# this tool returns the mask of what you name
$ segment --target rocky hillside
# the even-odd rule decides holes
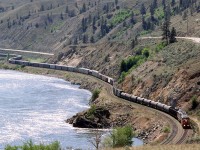
[[[179,41],[179,42],[172,44],[163,48],[159,53],[152,57],[149,57],[148,60],[143,63],[138,67],[134,69],[126,76],[124,81],[121,84],[122,89],[129,93],[131,93],[143,97],[151,99],[165,103],[169,105],[176,105],[185,108],[186,110],[190,110],[195,109],[193,105],[192,99],[193,101],[195,98],[198,104],[200,100],[200,64],[199,60],[200,56],[200,44],[192,43],[188,41]],[[154,49],[152,44],[152,47],[148,49]]]

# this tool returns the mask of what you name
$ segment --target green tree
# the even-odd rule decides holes
[[[118,0],[115,0],[115,4],[117,7],[118,4]]]
[[[166,0],[162,0],[162,4],[165,11],[166,5]]]
[[[89,35],[85,34],[83,36],[83,43],[87,43],[88,41],[88,36]]]
[[[95,42],[94,37],[95,36],[91,36],[90,41],[92,43],[94,43]]]
[[[92,98],[91,96],[90,102],[93,102],[94,101],[98,98],[101,91],[99,89],[95,89],[92,93]]]
[[[86,4],[84,3],[82,8],[82,12],[86,12]]]
[[[136,21],[133,11],[131,13],[131,18],[130,22],[133,24],[137,23],[136,22]]]
[[[125,60],[122,60],[120,67],[120,71],[121,73],[128,70],[127,69],[127,68]]]
[[[146,14],[146,9],[144,3],[141,5],[140,12],[143,16],[144,15]]]
[[[68,13],[69,11],[68,5],[67,7],[66,5],[65,13]]]
[[[168,12],[165,11],[165,16],[164,21],[161,28],[162,28],[163,33],[162,34],[162,40],[163,40],[167,43],[165,44],[169,44],[170,34],[170,29],[169,31],[170,25],[170,16],[169,18],[167,14],[166,13]]]
[[[176,1],[174,0],[171,1],[171,6],[173,7],[176,3]]]
[[[44,5],[41,5],[40,11],[44,11],[45,10]]]
[[[110,136],[105,139],[104,144],[105,146],[114,147],[118,147],[131,146],[133,142],[132,143],[132,139],[134,136],[133,130],[131,126],[129,125],[123,127],[119,127],[113,130]]]
[[[192,102],[192,104],[191,109],[195,109],[199,104],[199,102],[197,100],[197,96],[195,96],[197,95],[193,96],[191,100]]]
[[[168,21],[165,20],[162,26],[162,31],[163,31],[162,36],[162,40],[163,40],[167,43],[165,44],[169,44],[169,40],[170,34],[169,25],[170,25]]]
[[[65,20],[64,19],[62,11],[60,15],[61,20]]]
[[[153,3],[154,10],[155,9],[158,7],[157,0],[154,0]]]
[[[135,47],[136,43],[134,39],[131,41],[131,48],[133,49]]]
[[[173,26],[172,29],[173,30],[171,30],[169,42],[171,43],[175,43],[177,41],[176,38],[176,30]]]

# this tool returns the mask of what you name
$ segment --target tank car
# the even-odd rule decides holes
[[[138,97],[137,99],[137,103],[142,104],[144,99],[145,98]]]
[[[137,96],[133,95],[132,94],[130,101],[135,102],[137,102]]]
[[[157,104],[159,103],[151,100],[149,104],[149,106],[153,108],[157,108]]]
[[[131,97],[131,95],[127,93],[121,92],[121,98],[125,99],[126,100],[130,101]]]
[[[149,104],[151,100],[145,99],[144,98],[143,105],[148,106],[149,106]]]

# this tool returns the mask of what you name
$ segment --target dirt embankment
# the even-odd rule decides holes
[[[90,105],[93,106],[94,104],[97,109],[93,115],[91,115],[91,109],[84,111],[74,115],[72,118],[68,118],[67,122],[73,124],[77,127],[85,127],[90,128],[97,127],[101,128],[120,127],[129,124],[133,127],[139,138],[143,139],[145,143],[156,141],[160,141],[169,134],[164,132],[164,129],[169,126],[164,117],[157,113],[152,111],[145,107],[142,107],[133,103],[122,100],[112,96],[109,91],[109,86],[101,81],[89,76],[84,76],[80,74],[73,74],[67,73],[64,78],[75,84],[80,84],[81,88],[89,89],[91,92],[95,89],[100,89],[101,91],[98,98]],[[99,111],[98,109],[102,109],[105,111]],[[158,116],[161,119],[157,120]]]

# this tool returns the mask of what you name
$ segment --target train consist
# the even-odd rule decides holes
[[[22,59],[21,55],[16,55],[9,59],[9,63],[14,64],[26,66],[30,66],[35,67],[53,69],[79,73],[93,76],[108,83],[108,84],[112,85],[113,89],[113,94],[116,96],[126,100],[153,108],[169,114],[178,120],[181,124],[183,128],[189,128],[190,126],[189,118],[187,114],[183,110],[175,108],[159,102],[157,102],[143,98],[137,96],[131,95],[122,91],[123,90],[117,89],[114,85],[114,79],[102,74],[95,70],[92,70],[84,68],[80,68],[62,65],[53,64],[43,63],[37,63],[26,61],[20,60]]]

